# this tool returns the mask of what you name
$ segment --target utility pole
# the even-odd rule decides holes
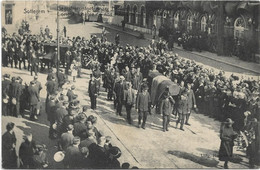
[[[59,33],[59,0],[57,0],[57,67],[56,65],[57,69],[57,73],[56,71],[57,75],[58,78],[59,68],[60,54],[60,44],[59,40],[60,42]]]

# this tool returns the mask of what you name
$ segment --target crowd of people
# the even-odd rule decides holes
[[[75,86],[67,80],[67,75],[71,73],[75,80],[76,72],[80,78],[80,68],[75,61],[87,64],[92,71],[91,78],[88,88],[89,96],[91,100],[91,109],[96,110],[96,100],[99,94],[101,85],[101,78],[103,82],[103,86],[107,92],[107,100],[114,100],[114,106],[118,115],[122,116],[122,106],[126,107],[128,124],[132,124],[131,111],[134,106],[138,114],[138,127],[146,128],[146,120],[152,109],[150,93],[153,89],[149,89],[152,84],[148,80],[151,73],[157,73],[166,76],[179,86],[180,90],[179,94],[175,96],[170,96],[167,87],[157,104],[160,113],[163,117],[163,131],[169,131],[170,114],[178,115],[176,126],[180,123],[180,129],[184,131],[183,124],[190,125],[189,118],[193,109],[197,112],[222,121],[231,118],[234,122],[233,126],[235,131],[245,130],[250,122],[260,120],[259,109],[260,104],[259,95],[259,80],[247,79],[233,75],[227,77],[224,71],[217,72],[197,64],[193,61],[183,59],[176,54],[169,53],[167,45],[162,40],[158,42],[152,41],[148,47],[142,47],[127,45],[121,47],[118,33],[115,43],[109,42],[104,34],[99,38],[93,34],[88,41],[83,37],[63,38],[62,43],[71,45],[59,62],[55,57],[57,52],[53,55],[51,67],[53,67],[47,78],[46,112],[50,125],[49,137],[53,139],[59,139],[59,149],[65,152],[65,168],[79,168],[84,167],[99,168],[106,167],[117,168],[119,164],[117,160],[121,152],[119,148],[111,145],[110,138],[103,135],[95,126],[97,118],[88,114],[87,107],[80,108],[80,103],[75,92]],[[37,76],[23,89],[21,77],[12,77],[12,82],[9,75],[5,75],[3,82],[3,115],[15,116],[20,117],[27,102],[29,104],[31,120],[36,120],[39,113],[40,93],[42,86],[37,80]],[[28,67],[37,68],[33,61],[34,56],[45,53],[44,48],[37,46],[48,39],[52,42],[50,34],[41,40],[32,42],[33,37],[41,37],[43,36],[26,35],[18,36],[14,33],[12,37],[4,36],[3,41],[3,66],[13,65],[17,66],[17,62],[23,62],[27,59]],[[65,66],[65,71],[53,69],[58,64]],[[30,96],[24,101],[23,96]],[[25,101],[25,105],[20,104]]]

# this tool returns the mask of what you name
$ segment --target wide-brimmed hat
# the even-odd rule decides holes
[[[227,118],[225,122],[223,123],[228,124],[233,124],[234,122],[231,118]]]

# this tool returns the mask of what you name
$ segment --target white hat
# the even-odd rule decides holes
[[[63,161],[63,160],[65,156],[65,154],[61,151],[59,151],[54,154],[54,158],[55,162],[59,162]]]

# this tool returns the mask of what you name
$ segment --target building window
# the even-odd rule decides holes
[[[245,22],[243,18],[241,17],[239,17],[235,20],[234,25],[234,37],[237,38],[242,38],[244,34],[245,26]]]
[[[179,26],[180,14],[179,12],[178,12],[177,11],[174,15],[174,27],[176,30]]]
[[[137,22],[136,18],[137,16],[137,6],[135,5],[133,9],[133,24],[136,24]]]
[[[8,25],[8,24],[12,24],[13,17],[12,8],[13,5],[11,4],[6,4],[5,7],[5,24]]]
[[[193,19],[191,14],[189,14],[187,18],[187,29],[188,31],[192,30]]]
[[[126,22],[130,23],[130,6],[128,4],[127,8],[126,17]]]
[[[201,31],[204,32],[206,31],[207,21],[206,16],[203,16],[201,19]]]
[[[141,8],[140,22],[140,26],[145,26],[145,16],[144,18],[145,9],[143,5]]]

